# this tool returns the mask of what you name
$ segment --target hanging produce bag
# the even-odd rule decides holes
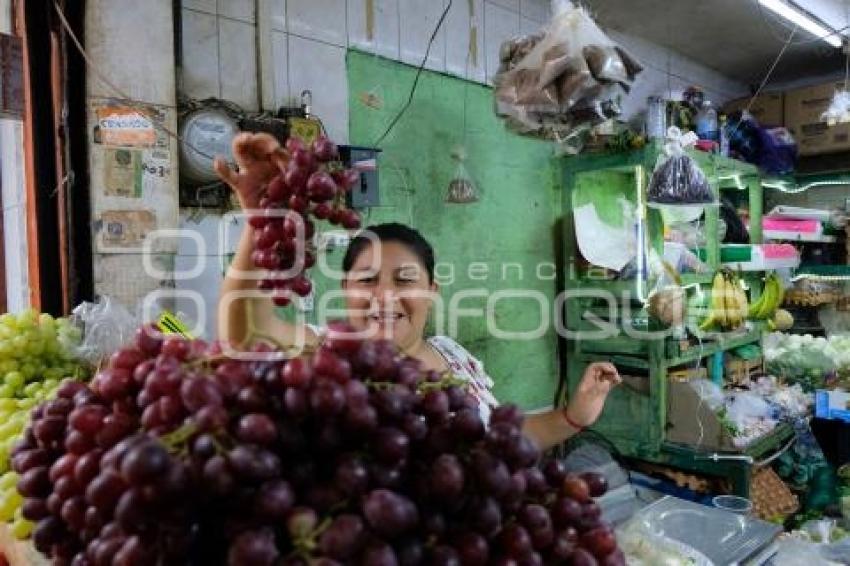
[[[562,2],[545,32],[511,40],[502,45],[500,53],[501,67],[494,80],[496,114],[505,119],[509,128],[518,133],[553,139],[567,146],[573,145],[573,153],[581,148],[574,138],[600,123],[620,114],[619,99],[629,88],[642,67],[636,60],[604,34],[586,12],[568,2]]]
[[[654,171],[647,194],[647,198],[650,205],[689,205],[716,204],[716,199],[704,173],[696,162],[685,153],[685,148],[693,145],[697,140],[696,135],[691,132],[683,135],[677,127],[671,127],[668,131],[663,155],[659,157],[659,161]]]
[[[463,148],[457,148],[452,153],[452,158],[456,160],[458,164],[452,177],[449,183],[447,195],[445,200],[449,203],[464,204],[476,202],[479,200],[477,185],[465,165],[466,153]]]

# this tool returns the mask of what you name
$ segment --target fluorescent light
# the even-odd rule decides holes
[[[843,43],[841,37],[832,30],[827,28],[799,10],[792,6],[780,0],[759,0],[760,4],[771,10],[780,16],[802,28],[836,48],[841,48]]]

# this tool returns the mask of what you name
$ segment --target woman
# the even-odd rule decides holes
[[[485,423],[491,408],[498,403],[490,391],[492,384],[481,363],[450,338],[442,336],[425,338],[424,331],[432,303],[429,297],[439,289],[434,279],[434,253],[429,243],[416,231],[400,224],[385,224],[370,228],[371,239],[360,235],[352,239],[343,261],[344,278],[342,282],[349,322],[358,330],[391,339],[404,354],[418,359],[427,370],[448,371],[470,382],[470,391],[476,396]],[[255,330],[292,344],[299,329],[306,334],[308,344],[320,341],[319,332],[311,327],[297,329],[279,319],[269,297],[233,298],[241,291],[253,291],[257,287],[254,279],[234,276],[233,269],[245,272],[255,269],[251,260],[252,228],[247,224],[233,261],[223,284],[218,316],[219,336],[236,344],[248,335],[248,311]],[[617,371],[611,363],[595,363],[588,366],[579,385],[565,408],[526,416],[524,432],[543,450],[556,446],[596,421],[612,388],[621,381]],[[281,149],[276,140],[265,134],[240,134],[234,141],[234,155],[239,171],[233,171],[221,160],[216,161],[216,170],[235,192],[243,209],[258,209],[263,185],[278,171],[277,163]]]

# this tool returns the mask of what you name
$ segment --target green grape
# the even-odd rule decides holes
[[[47,379],[43,381],[43,387],[46,394],[50,393],[58,387],[59,383],[59,379]]]
[[[38,376],[35,365],[32,361],[27,361],[21,367],[20,371],[24,376],[27,382],[31,381]]]
[[[0,412],[14,411],[20,407],[18,400],[12,399],[0,399]]]
[[[12,534],[19,540],[28,539],[34,527],[33,523],[21,517],[17,516],[17,512],[11,528]]]
[[[46,380],[53,380],[58,381],[62,379],[66,375],[62,367],[52,367],[45,370],[43,374]]]
[[[22,388],[24,384],[24,376],[19,372],[10,372],[5,375],[3,379],[4,384],[9,386],[16,390]]]
[[[22,427],[20,422],[11,420],[1,425],[0,426],[0,440],[6,439],[16,435],[21,432]]]
[[[19,356],[25,349],[27,345],[27,341],[26,336],[18,335],[11,339],[14,353]]]
[[[35,400],[31,398],[25,398],[17,400],[17,407],[22,410],[27,411],[33,408],[36,404]]]
[[[10,490],[5,492],[0,497],[0,521],[5,522],[11,521],[17,508],[21,505],[23,499],[16,490]]]
[[[0,490],[5,491],[15,487],[17,483],[18,479],[18,474],[12,471],[9,471],[0,476]]]
[[[0,387],[0,398],[12,398],[15,394],[15,389],[10,386],[5,384]]]
[[[34,397],[41,388],[41,384],[37,382],[33,382],[28,384],[24,387],[23,392],[26,397]]]

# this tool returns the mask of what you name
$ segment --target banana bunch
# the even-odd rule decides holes
[[[722,269],[717,272],[713,279],[709,309],[709,315],[699,326],[700,330],[705,331],[717,329],[724,331],[732,331],[741,327],[748,315],[749,309],[746,295],[740,284],[739,278],[730,269]]]
[[[771,272],[766,278],[763,292],[759,299],[749,307],[747,318],[751,320],[768,320],[772,318],[778,307],[782,304],[784,297],[784,289],[779,278],[775,273]]]

